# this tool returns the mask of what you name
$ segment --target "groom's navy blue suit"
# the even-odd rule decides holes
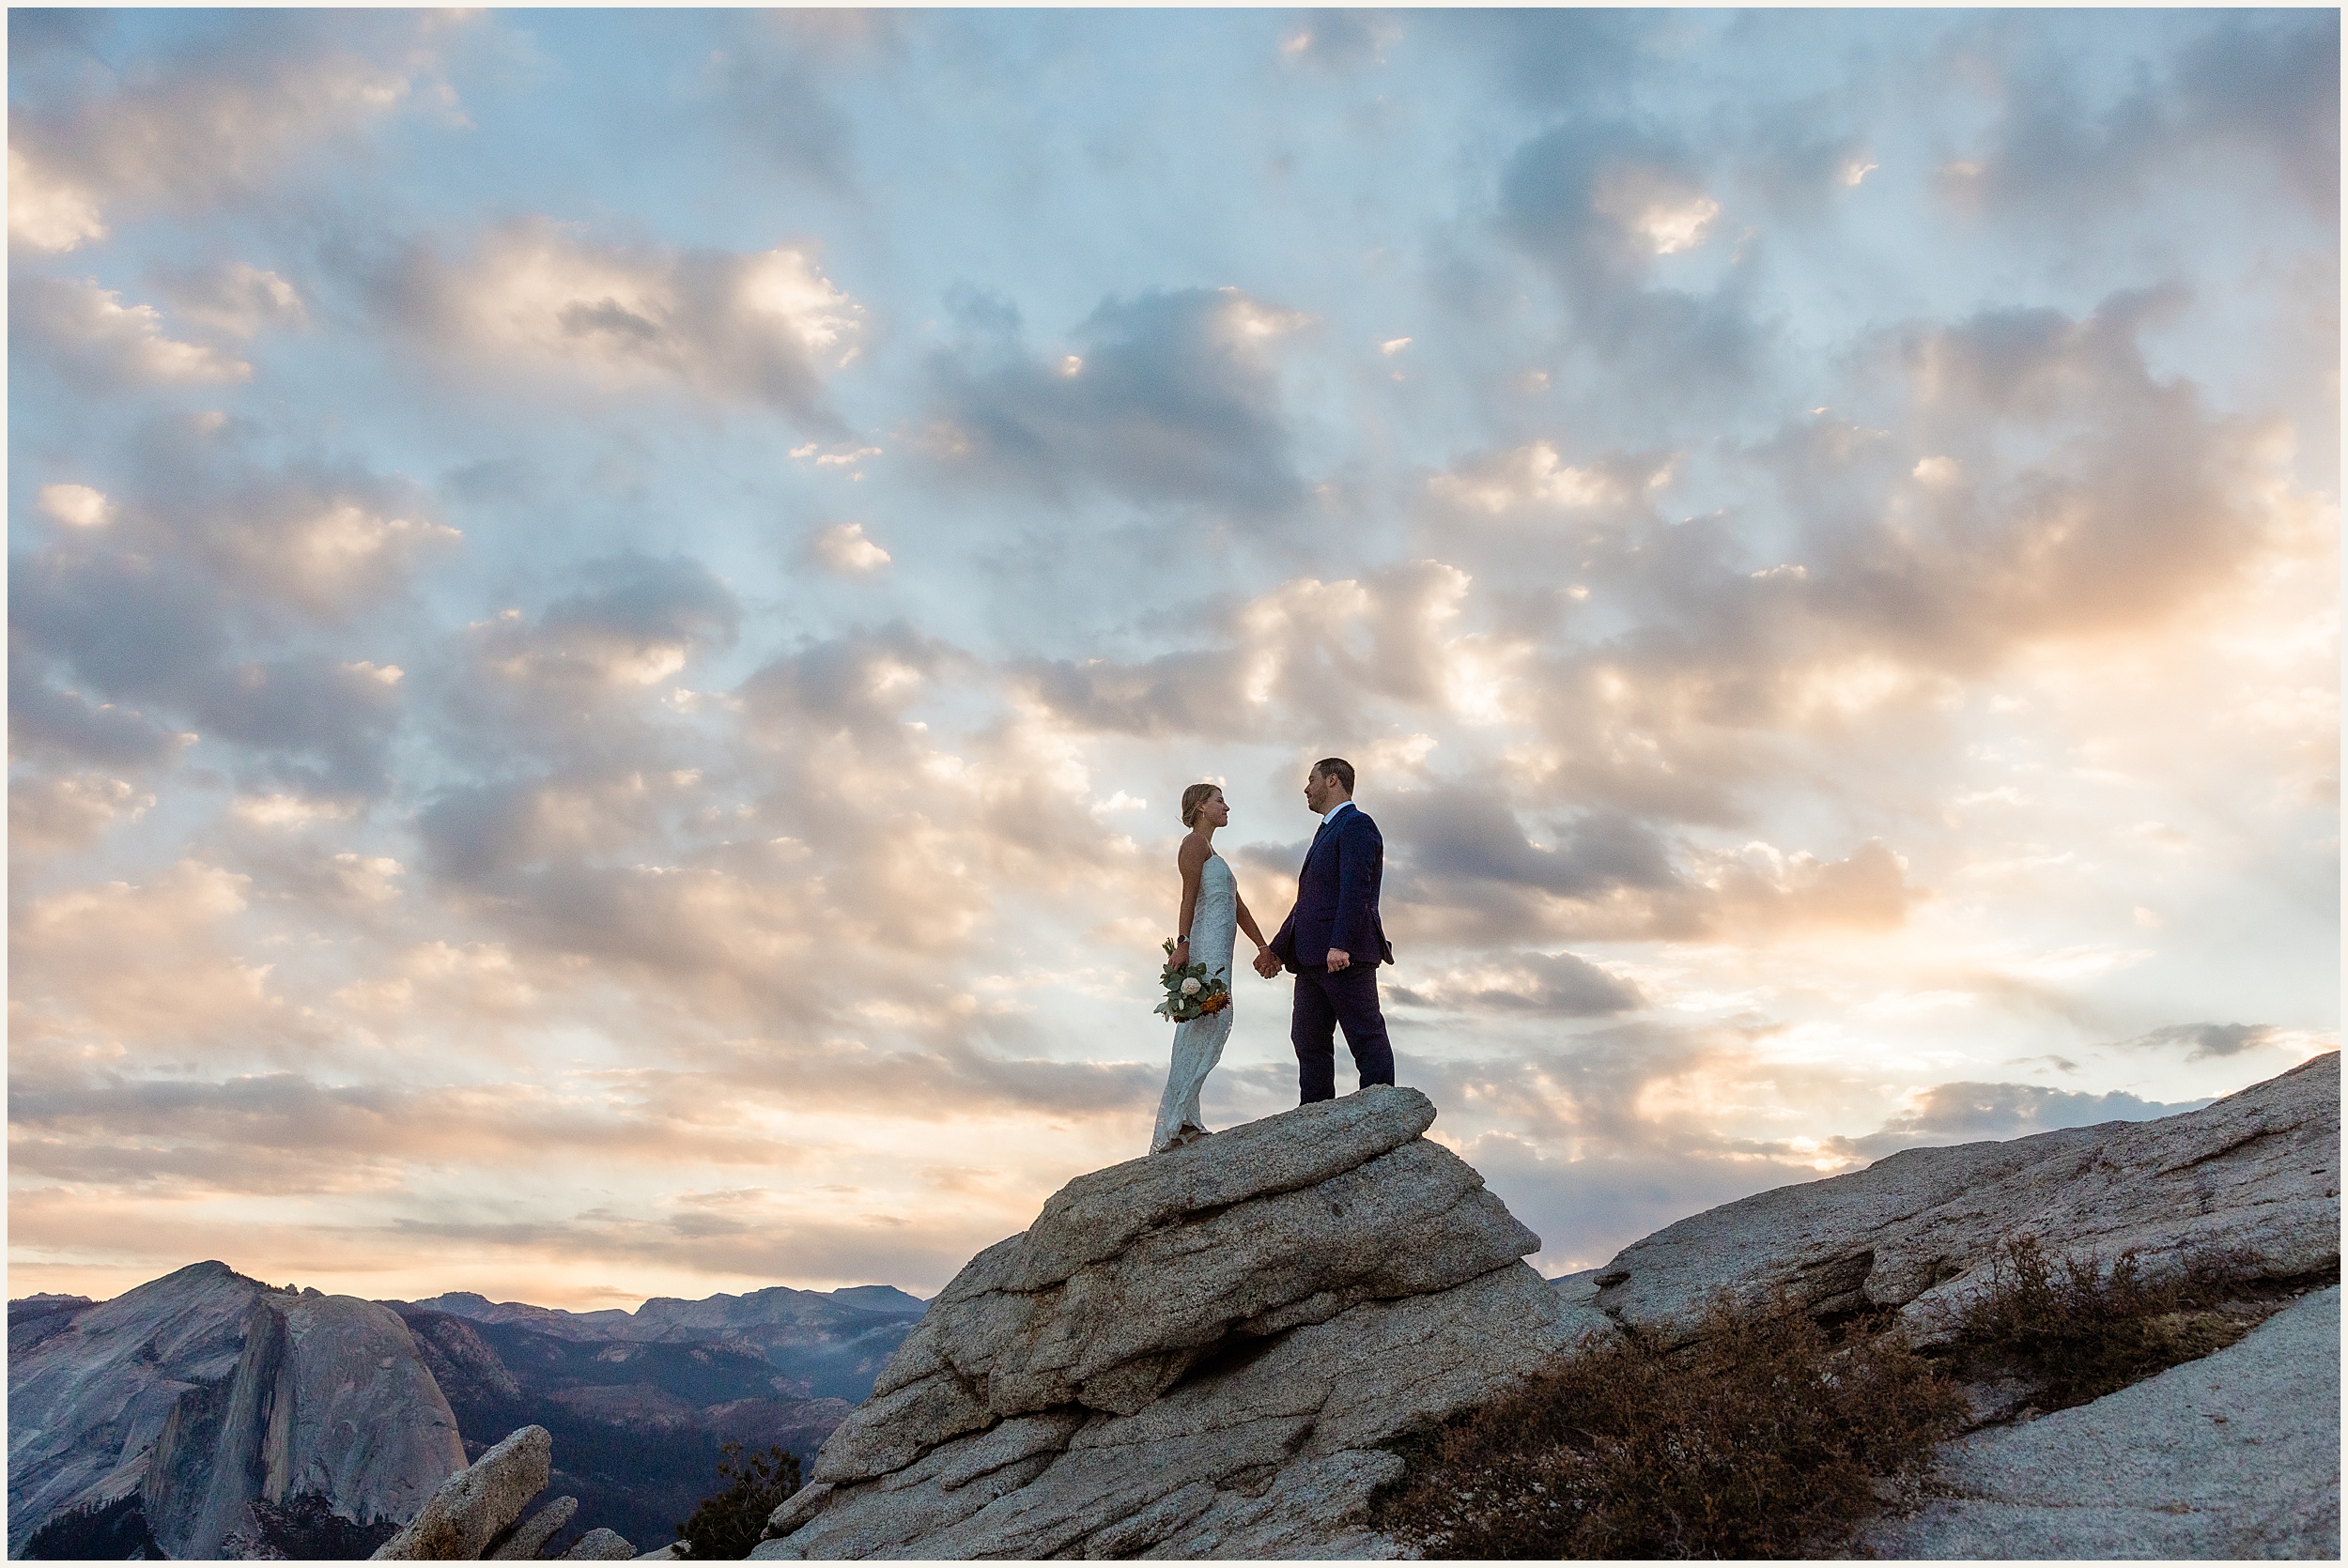
[[[1268,946],[1297,977],[1290,1038],[1299,1061],[1301,1104],[1335,1099],[1334,1036],[1341,1024],[1363,1085],[1395,1083],[1392,1050],[1378,1002],[1375,969],[1380,962],[1393,962],[1392,950],[1383,934],[1378,903],[1383,867],[1383,839],[1373,821],[1350,802],[1341,805],[1319,831],[1301,869],[1296,904]],[[1325,965],[1332,947],[1348,954],[1349,966],[1333,975]]]

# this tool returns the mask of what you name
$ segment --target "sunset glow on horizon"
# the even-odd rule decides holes
[[[463,1291],[580,1310],[765,1287],[890,1284],[927,1297],[1074,1175],[1142,1154],[1167,1062],[1155,968],[1175,919],[1182,789],[1214,779],[1234,809],[1217,842],[1268,931],[1292,898],[1313,759],[1347,756],[1387,845],[1384,993],[1402,1082],[1568,1272],[1702,1207],[1911,1147],[2172,1114],[2339,1048],[2339,23],[2338,12],[14,11],[10,20],[10,1291],[117,1292],[206,1257],[263,1279],[385,1299]],[[1293,1105],[1288,985],[1242,974],[1211,1127]]]

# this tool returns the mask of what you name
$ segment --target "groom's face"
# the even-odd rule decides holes
[[[1331,780],[1323,774],[1313,772],[1308,774],[1305,786],[1305,797],[1309,809],[1317,814],[1324,813],[1329,807],[1335,792]]]

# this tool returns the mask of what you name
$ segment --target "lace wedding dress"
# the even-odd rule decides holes
[[[1231,1029],[1234,1007],[1227,1006],[1218,1011],[1176,1025],[1171,1067],[1152,1137],[1151,1153],[1168,1149],[1185,1129],[1203,1131],[1198,1102],[1203,1084],[1219,1060]],[[1211,853],[1201,869],[1201,883],[1190,927],[1190,961],[1205,964],[1208,975],[1231,985],[1231,964],[1236,927],[1237,892],[1234,875],[1219,855]]]

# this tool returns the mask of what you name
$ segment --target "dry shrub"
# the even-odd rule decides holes
[[[1927,1463],[1936,1441],[1955,1432],[1965,1407],[1952,1386],[1895,1336],[1843,1343],[1781,1299],[1757,1311],[1715,1304],[1694,1325],[1592,1342],[1511,1396],[1454,1422],[1405,1453],[1409,1471],[1376,1501],[1376,1524],[1436,1558],[1769,1558],[1833,1554],[1874,1505],[1877,1478],[1914,1478]]]
[[[2233,1279],[2247,1267],[2241,1261],[2215,1255],[2196,1258],[2181,1271],[2157,1281],[2146,1280],[2135,1251],[2124,1252],[2107,1269],[2093,1253],[2051,1257],[2033,1236],[2005,1241],[1992,1257],[1987,1281],[1962,1305],[1956,1327],[1955,1357],[1970,1370],[2017,1373],[2038,1388],[2039,1407],[2051,1410],[2083,1404],[2238,1341],[2257,1319],[2212,1310],[2242,1286]]]

